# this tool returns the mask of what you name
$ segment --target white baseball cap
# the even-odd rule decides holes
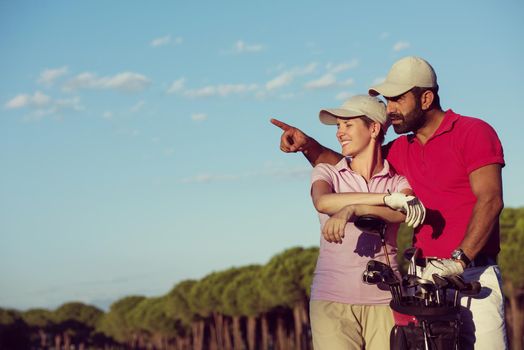
[[[403,94],[415,87],[435,88],[438,87],[436,75],[433,68],[428,62],[421,58],[413,56],[409,56],[401,59],[394,63],[389,72],[384,82],[370,88],[368,93],[373,96],[380,95],[387,97],[395,97]]]
[[[340,108],[328,109],[322,109],[319,113],[319,118],[322,123],[328,125],[335,125],[337,122],[337,118],[353,118],[362,116],[366,116],[372,120],[381,124],[383,130],[386,131],[389,125],[389,121],[386,114],[386,106],[381,100],[375,97],[367,95],[355,95],[344,102]]]

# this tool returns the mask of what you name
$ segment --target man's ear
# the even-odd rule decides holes
[[[425,111],[429,109],[432,104],[435,97],[434,92],[430,90],[425,90],[422,94],[420,98],[421,100],[421,109]]]

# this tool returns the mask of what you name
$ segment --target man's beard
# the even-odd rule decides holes
[[[399,124],[392,124],[394,129],[397,134],[402,134],[410,132],[415,132],[424,125],[426,119],[425,112],[421,109],[418,103],[413,110],[409,113],[404,116],[404,115],[397,113],[389,113],[387,118],[394,119],[399,119],[403,122]]]

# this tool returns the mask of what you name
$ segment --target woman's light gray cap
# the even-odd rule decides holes
[[[328,125],[335,125],[337,122],[337,118],[353,118],[362,116],[366,116],[372,120],[382,125],[384,132],[388,129],[389,123],[386,112],[386,106],[382,101],[375,97],[367,95],[355,95],[344,102],[340,108],[334,108],[322,109],[319,114],[319,118],[322,123]]]

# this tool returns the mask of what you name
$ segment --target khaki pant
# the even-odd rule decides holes
[[[319,301],[315,300],[310,302],[310,315],[314,349],[319,350],[359,350],[363,349],[372,350],[381,350],[390,348],[389,342],[390,332],[394,324],[392,312],[388,305],[356,305],[325,301]]]

